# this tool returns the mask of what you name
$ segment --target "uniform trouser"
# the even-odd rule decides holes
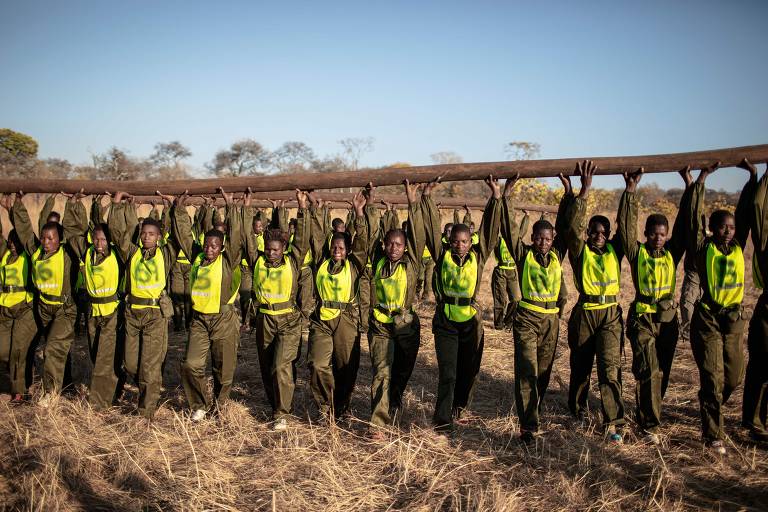
[[[273,411],[274,420],[290,415],[295,386],[296,374],[296,367],[300,354],[300,341],[303,316],[298,311],[277,315],[269,315],[260,311],[257,313],[255,331],[260,368],[266,395]]]
[[[124,377],[122,367],[122,356],[124,352],[124,325],[122,306],[108,316],[88,316],[87,331],[90,358],[93,365],[93,369],[90,387],[89,402],[93,409],[100,410],[111,407],[122,388]]]
[[[332,411],[334,415],[339,416],[348,410],[358,371],[360,358],[360,338],[356,318],[357,311],[350,312],[344,311],[335,318],[327,321],[313,319],[310,326],[309,345],[310,385],[313,397],[321,414],[327,414]]]
[[[168,348],[168,318],[164,317],[159,308],[145,308],[139,309],[128,307],[125,314],[125,370],[137,383],[139,390],[138,410],[143,415],[150,418],[154,415],[160,395],[162,384],[162,365]]]
[[[366,266],[359,276],[359,333],[369,333],[369,324],[371,316],[371,297],[376,295],[373,289],[372,275],[370,267]]]
[[[69,352],[74,339],[74,323],[76,319],[77,311],[76,305],[72,302],[60,305],[54,305],[46,304],[40,301],[37,305],[37,311],[40,327],[46,338],[44,353],[43,388],[46,393],[57,393],[61,391],[68,361]]]
[[[173,320],[175,328],[180,329],[183,324],[188,330],[191,324],[192,312],[192,307],[189,275],[191,268],[191,264],[175,262],[172,267],[170,275],[170,295],[173,301],[174,315]],[[182,324],[182,317],[185,319]]]
[[[472,319],[462,322],[456,322],[448,319],[444,312],[444,306],[438,305],[433,321],[432,329],[434,335],[439,377],[436,404],[433,419],[434,424],[438,426],[451,425],[454,417],[459,417],[463,409],[467,407],[470,401],[476,377],[479,372],[484,345],[484,331],[479,311]]]
[[[663,323],[656,321],[652,313],[641,314],[637,313],[633,302],[628,320],[627,333],[633,352],[632,371],[636,381],[636,388],[635,392],[637,412],[637,421],[641,429],[652,433],[661,423],[661,404],[667,388],[672,364],[678,339],[679,329],[677,315],[673,320]]]
[[[370,319],[369,342],[369,350],[371,358],[373,375],[371,386],[371,423],[379,426],[391,424],[394,411],[402,406],[402,397],[413,370],[417,358],[420,342],[420,324],[418,316],[413,313],[413,321],[396,327],[394,323],[382,323],[374,318]]]
[[[204,314],[194,310],[185,357],[181,367],[182,384],[191,410],[209,410],[213,405],[217,407],[228,399],[232,385],[236,366],[240,335],[239,331],[240,321],[233,305],[222,306],[223,312],[212,314]],[[207,392],[206,368],[209,352],[211,356],[211,364],[213,376],[213,404]]]
[[[722,412],[722,406],[741,382],[744,367],[743,346],[743,338],[746,321],[741,317],[741,312],[730,317],[727,313],[714,314],[698,302],[691,323],[691,347],[700,375],[700,384],[699,397],[703,436],[706,441],[710,441],[724,438],[724,420]]]
[[[514,345],[515,395],[517,413],[519,418],[521,431],[537,431],[540,424],[539,418],[541,405],[548,386],[557,345],[559,329],[559,319],[557,313],[543,313],[520,308],[513,323]]]
[[[623,331],[622,324],[622,310],[617,304],[604,309],[586,310],[578,304],[573,308],[568,324],[568,338],[570,353],[569,410],[577,417],[581,416],[587,408],[590,379],[595,358],[597,359],[597,371],[604,425],[619,425],[624,423],[624,406],[622,396],[621,360]]]
[[[250,267],[241,264],[241,282],[239,292],[239,301],[242,324],[245,325],[249,325],[251,317],[251,300],[253,277],[252,271]]]
[[[690,338],[690,327],[696,302],[701,298],[701,290],[698,272],[695,270],[686,270],[684,274],[684,278],[681,290],[680,311],[681,315],[680,330],[680,335],[684,340]]]
[[[432,284],[435,264],[433,259],[430,257],[428,258],[422,258],[422,264],[418,282],[417,280],[416,296],[425,299],[433,295]]]
[[[25,394],[27,390],[27,382],[29,354],[31,344],[37,332],[37,327],[31,302],[22,302],[12,307],[0,307],[0,363],[8,366],[11,394]]]
[[[514,314],[518,303],[522,297],[516,269],[503,269],[498,266],[494,268],[491,279],[491,283],[493,302],[494,328],[500,330],[511,325]]]
[[[765,432],[768,428],[768,296],[763,292],[756,305],[749,325],[748,344],[749,361],[747,367],[744,387],[743,402],[742,422],[745,427],[759,432]]]

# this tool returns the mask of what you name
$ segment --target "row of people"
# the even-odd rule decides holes
[[[434,263],[435,314],[432,322],[439,375],[434,420],[436,428],[450,430],[469,403],[482,358],[484,330],[477,297],[485,263],[496,248],[500,271],[514,271],[513,307],[494,308],[495,326],[512,325],[514,341],[515,397],[523,441],[530,442],[539,430],[541,404],[549,381],[565,299],[562,265],[568,256],[579,296],[568,321],[570,360],[569,408],[576,418],[584,415],[595,358],[605,427],[609,439],[620,442],[625,421],[621,372],[624,319],[618,301],[621,259],[627,256],[636,293],[627,321],[637,388],[637,423],[650,440],[657,442],[662,397],[666,391],[678,336],[675,269],[685,254],[692,254],[704,293],[694,312],[690,339],[701,378],[700,398],[704,441],[718,451],[724,452],[722,406],[741,378],[744,321],[740,306],[744,285],[743,248],[751,226],[756,248],[756,279],[762,276],[766,251],[761,217],[767,179],[758,187],[754,165],[742,164],[751,173],[734,216],[726,211],[713,212],[708,225],[713,234],[705,238],[700,219],[704,198],[704,179],[717,167],[703,168],[695,184],[685,170],[686,187],[673,230],[663,215],[648,216],[644,244],[637,241],[638,206],[635,190],[642,173],[625,174],[627,185],[619,206],[617,234],[611,239],[611,223],[604,215],[586,219],[586,205],[595,165],[587,161],[576,166],[583,185],[576,196],[568,178],[561,176],[565,190],[554,226],[542,219],[533,224],[530,245],[525,243],[508,195],[517,179],[507,180],[503,196],[497,180],[486,180],[492,192],[475,240],[468,225],[455,223],[447,237],[431,194],[436,182],[424,186],[405,184],[409,207],[405,229],[398,229],[394,212],[380,220],[374,206],[372,185],[356,195],[346,229],[328,234],[328,211],[314,195],[297,191],[298,210],[292,240],[288,240],[287,210],[275,208],[271,230],[260,231],[247,194],[244,206],[235,205],[231,195],[222,192],[227,204],[225,222],[195,237],[186,208],[186,196],[169,197],[170,235],[165,244],[161,223],[151,217],[141,223],[138,245],[130,240],[132,207],[121,201],[126,194],[115,193],[107,226],[91,221],[91,230],[78,194],[67,204],[62,227],[52,221],[41,226],[39,241],[34,235],[22,200],[3,199],[15,227],[2,251],[3,298],[0,302],[3,335],[17,352],[42,328],[47,339],[43,383],[46,394],[59,392],[72,336],[72,291],[81,261],[91,305],[87,332],[96,367],[90,401],[96,406],[108,406],[118,387],[121,366],[139,384],[139,410],[150,418],[157,405],[167,344],[167,324],[174,311],[166,291],[169,273],[181,255],[189,255],[189,291],[192,307],[182,381],[195,420],[201,419],[229,396],[240,338],[238,312],[234,305],[245,273],[251,274],[251,293],[241,294],[241,310],[252,312],[261,373],[278,431],[285,428],[290,413],[303,328],[309,324],[310,384],[322,418],[346,413],[356,377],[361,334],[367,333],[373,369],[371,422],[374,426],[390,424],[399,407],[418,352],[421,326],[413,308],[427,253]],[[756,438],[765,439],[765,326],[753,316],[743,422]],[[23,389],[23,358],[11,355],[16,395]],[[214,397],[206,396],[205,365],[209,352],[213,363]],[[124,357],[115,347],[120,322],[125,324]],[[760,201],[759,214],[750,219],[748,211]]]

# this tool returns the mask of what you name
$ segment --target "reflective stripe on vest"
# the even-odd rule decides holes
[[[190,264],[190,261],[182,249],[179,249],[177,256],[176,262],[182,264]]]
[[[353,295],[353,284],[351,266],[348,260],[345,260],[341,271],[335,274],[331,274],[328,269],[333,259],[328,259],[318,268],[315,280],[317,291],[320,298],[323,302],[330,302],[349,303]],[[337,308],[332,308],[320,306],[320,319],[324,321],[334,319],[340,315],[341,310]]]
[[[256,304],[264,304],[269,305],[290,303],[292,299],[293,275],[293,268],[287,256],[283,255],[283,264],[277,267],[269,267],[265,265],[266,259],[262,254],[257,260],[253,272],[253,293]],[[289,313],[294,311],[293,305],[287,307],[276,309],[261,307],[260,312],[270,315],[277,315]]]
[[[15,287],[21,291],[5,292],[0,293],[0,306],[8,307],[12,307],[24,301],[31,302],[34,296],[31,289],[24,290],[27,286],[30,269],[29,259],[26,252],[22,252],[13,263],[8,263],[11,254],[7,250],[0,261],[0,284],[4,287]]]
[[[382,270],[384,265],[389,263],[388,258],[382,258],[377,262],[374,277],[375,296],[376,302],[374,305],[373,314],[375,319],[382,323],[393,323],[393,317],[400,313],[405,306],[408,282],[405,265],[401,263],[397,264],[394,272],[388,277],[382,277]]]
[[[618,258],[611,244],[606,242],[604,254],[596,254],[585,244],[582,256],[582,286],[584,294],[595,296],[617,296],[620,289],[620,266]],[[616,304],[615,300],[607,303],[586,302],[582,304],[584,310],[604,309]]]
[[[221,254],[211,263],[207,265],[202,265],[204,257],[201,252],[195,259],[190,272],[190,292],[193,310],[205,314],[214,314],[220,312],[221,300],[221,292],[223,273],[222,267],[223,263],[223,259]]]
[[[515,262],[503,238],[504,237],[500,237],[499,246],[499,253],[500,261],[497,262],[499,268],[505,270],[515,270],[516,266]]]
[[[34,253],[32,258],[33,264],[33,280],[36,287],[41,293],[40,298],[44,304],[59,305],[64,303],[62,301],[49,299],[44,295],[51,296],[61,296],[63,291],[64,275],[64,250],[61,245],[58,250],[52,255],[45,259],[41,259],[42,255],[42,247],[39,247]]]
[[[641,244],[638,255],[637,270],[638,294],[644,297],[655,301],[674,298],[676,282],[676,272],[674,260],[670,251],[666,251],[662,257],[652,257],[646,248],[645,244]],[[637,313],[655,313],[658,309],[657,305],[637,301],[635,308]]]
[[[521,278],[523,300],[519,302],[519,306],[529,310],[544,313],[559,313],[559,307],[551,307],[551,303],[556,303],[560,292],[562,271],[560,260],[554,252],[549,251],[549,263],[547,267],[541,266],[535,258],[533,250],[529,250],[524,261]],[[536,303],[544,303],[539,305]]]
[[[115,296],[120,285],[121,274],[117,258],[114,251],[110,249],[110,254],[99,265],[93,265],[94,246],[90,246],[86,252],[85,259],[85,287],[90,297],[99,298]],[[108,303],[92,303],[92,316],[107,316],[113,313],[117,309],[119,302],[117,299]]]
[[[711,241],[707,246],[706,259],[706,266],[707,286],[711,300],[720,306],[725,307],[736,305],[742,302],[744,291],[744,260],[741,248],[738,244],[734,245],[728,255],[723,254]]]
[[[471,250],[467,255],[464,265],[460,266],[455,263],[450,252],[446,252],[443,258],[440,274],[440,288],[443,295],[449,298],[462,298],[471,299],[474,295],[477,284],[478,264],[476,255]],[[474,317],[477,311],[472,305],[462,305],[444,304],[444,312],[448,319],[458,322],[467,321]]]
[[[165,261],[161,250],[157,248],[154,256],[147,260],[142,257],[142,250],[136,250],[129,263],[130,279],[130,287],[129,294],[133,297],[144,299],[159,299],[160,296],[166,285]],[[137,309],[152,308],[159,309],[159,306],[153,305],[145,305],[131,304],[131,309]]]

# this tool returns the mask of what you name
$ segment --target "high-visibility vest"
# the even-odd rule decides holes
[[[353,283],[351,265],[348,260],[344,260],[342,268],[338,273],[332,275],[329,271],[329,267],[333,259],[327,259],[318,269],[316,274],[315,281],[318,294],[321,300],[320,309],[320,319],[324,321],[330,320],[339,316],[341,312],[351,301],[353,297]]]
[[[426,245],[425,246],[422,254],[422,258],[425,259],[431,259],[432,257],[431,253]]]
[[[525,309],[542,313],[558,313],[557,300],[560,292],[562,272],[562,267],[559,259],[555,252],[549,251],[549,265],[545,267],[539,264],[534,255],[533,250],[529,250],[523,264],[521,279],[522,299],[518,304]]]
[[[407,274],[404,263],[396,263],[395,271],[389,277],[382,277],[382,270],[384,265],[389,263],[387,257],[383,257],[377,262],[374,275],[374,283],[376,304],[374,305],[373,312],[374,318],[382,323],[393,323],[395,316],[404,310],[408,285]]]
[[[706,259],[706,266],[707,286],[710,297],[715,304],[725,307],[741,304],[743,299],[745,278],[744,273],[745,267],[742,249],[738,244],[734,245],[728,255],[723,254],[711,241],[707,246]]]
[[[516,266],[515,262],[511,254],[508,249],[503,237],[500,237],[499,242],[499,251],[500,261],[498,261],[498,268],[504,270],[515,270]]]
[[[290,313],[295,310],[291,295],[293,284],[293,268],[287,256],[283,255],[283,263],[277,267],[267,267],[265,256],[261,255],[256,261],[253,272],[253,292],[254,298],[259,307],[259,311],[268,315],[277,315]]]
[[[87,248],[84,265],[85,287],[90,297],[98,300],[92,302],[92,316],[108,316],[116,310],[119,304],[117,293],[120,286],[121,274],[119,264],[115,252],[111,250],[108,256],[99,265],[93,265],[93,255],[95,250],[93,246]],[[103,300],[111,297],[113,300]]]
[[[479,242],[479,235],[477,232],[473,232],[471,236],[471,239],[472,245],[477,245]]]
[[[657,305],[649,302],[674,298],[676,282],[676,268],[671,252],[665,250],[664,255],[660,257],[652,257],[646,248],[645,244],[641,244],[638,255],[637,266],[638,298],[644,300],[638,300],[635,307],[637,313],[655,313],[658,309]]]
[[[10,251],[7,250],[0,261],[0,286],[2,287],[0,291],[0,306],[8,307],[12,307],[22,302],[31,302],[34,297],[33,290],[27,286],[30,269],[30,263],[29,258],[26,252],[19,254],[14,262],[9,263],[10,255]]]
[[[444,312],[449,320],[460,322],[467,321],[474,317],[477,311],[471,304],[477,284],[478,264],[477,256],[471,250],[467,255],[464,265],[460,266],[455,263],[450,252],[445,252],[440,271],[440,289],[445,303]]]
[[[617,296],[620,290],[620,263],[611,243],[606,243],[604,254],[598,254],[590,249],[588,245],[584,245],[582,260],[582,288],[584,294],[594,297],[601,297],[603,301],[591,300],[585,301],[582,305],[585,310],[605,309],[617,303]]]
[[[190,261],[187,256],[181,248],[179,248],[179,250],[177,254],[176,262],[180,264],[190,264]]]
[[[129,263],[130,281],[130,296],[142,299],[159,299],[166,285],[165,261],[162,252],[158,246],[155,251],[155,255],[146,261],[142,256],[142,250],[136,250]],[[131,304],[131,309],[139,309],[152,308],[159,309],[159,306],[153,305],[145,305]]]
[[[223,273],[223,257],[220,253],[215,260],[207,265],[203,265],[204,256],[201,252],[195,259],[190,272],[190,290],[193,310],[206,314],[215,314],[221,312],[221,297]],[[235,274],[239,269],[233,270],[232,282],[226,304],[232,304],[236,298],[240,282],[236,279]]]
[[[312,264],[313,260],[312,251],[308,248],[305,255],[301,268],[304,269],[308,267]],[[290,253],[294,248],[293,244],[294,236],[295,235],[291,235],[289,239],[288,249],[287,247],[286,253]]]
[[[257,250],[260,252],[264,252],[264,240],[263,233],[261,234],[253,234],[254,237],[256,241]],[[249,267],[247,260],[244,257],[241,261],[241,265],[245,267]]]
[[[42,259],[42,247],[39,247],[34,253],[32,257],[33,265],[33,281],[40,294],[40,299],[43,303],[53,305],[60,305],[64,302],[62,295],[65,276],[64,275],[64,249],[61,245],[56,252],[46,259]]]

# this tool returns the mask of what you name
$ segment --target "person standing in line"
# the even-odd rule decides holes
[[[722,406],[741,383],[744,367],[743,340],[746,324],[742,307],[745,283],[743,250],[749,236],[757,179],[756,168],[749,168],[750,177],[741,193],[735,215],[725,210],[716,210],[710,215],[708,225],[712,235],[707,237],[701,219],[704,207],[706,178],[719,167],[719,163],[712,166],[703,167],[693,187],[690,211],[686,211],[689,231],[689,250],[694,254],[702,290],[702,299],[697,303],[691,323],[691,348],[699,371],[700,381],[699,399],[704,444],[717,454],[726,454]]]
[[[484,343],[484,333],[479,305],[475,299],[479,290],[484,266],[498,241],[501,213],[501,191],[498,181],[489,176],[485,181],[492,193],[484,212],[477,243],[473,243],[471,229],[463,224],[453,225],[450,237],[450,248],[446,251],[441,242],[442,234],[439,211],[430,194],[437,182],[430,183],[425,189],[422,201],[425,219],[426,242],[435,260],[436,277],[435,282],[436,310],[432,325],[438,364],[439,378],[433,422],[439,431],[452,431],[454,419],[460,420],[463,412],[469,405],[476,377],[480,369]]]

